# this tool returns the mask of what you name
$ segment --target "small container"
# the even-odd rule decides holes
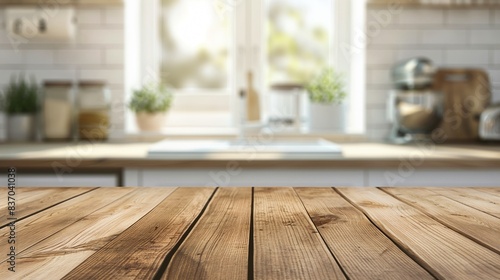
[[[71,81],[44,81],[44,91],[43,114],[44,118],[43,133],[45,140],[54,141],[67,141],[72,139],[74,124],[74,91]]]
[[[299,84],[275,84],[271,86],[269,98],[270,98],[269,123],[282,126],[299,132],[304,126],[307,120],[306,102],[307,98],[303,86]]]
[[[109,89],[107,87],[105,82],[99,81],[81,81],[78,85],[78,103],[79,107],[78,120],[78,133],[80,139],[89,140],[105,140],[109,138],[110,116],[110,110],[111,106]]]
[[[494,104],[489,107],[485,110],[484,110],[480,116],[479,133],[481,139],[486,140],[500,140],[500,103]]]

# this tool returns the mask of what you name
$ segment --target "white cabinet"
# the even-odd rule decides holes
[[[487,186],[500,187],[500,170],[496,169],[480,170],[461,170],[433,169],[435,170],[425,169],[420,170],[418,169],[410,170],[412,169],[388,169],[384,170],[371,170],[367,171],[367,186],[389,186],[402,187],[406,186],[413,187],[423,187],[427,186],[432,187],[434,186],[439,187],[453,186],[458,187],[466,187]]]
[[[16,180],[16,186],[19,187],[86,187],[111,187],[119,185],[119,179],[117,174],[65,174],[61,176],[57,176],[56,174],[23,174],[17,173]]]
[[[463,170],[455,169],[417,169],[413,170],[383,169],[268,169],[240,168],[228,166],[227,168],[215,169],[191,169],[187,168],[179,169],[126,169],[124,173],[124,186],[145,186],[149,187],[160,186],[179,186],[183,187],[192,186],[263,186],[310,186],[317,187],[340,186],[397,186],[401,187],[408,186],[438,186],[442,187],[483,186],[491,186],[500,187],[500,169],[476,170],[467,169]]]
[[[342,170],[318,169],[255,169],[241,168],[228,166],[226,169],[148,169],[144,170],[136,169],[130,169],[125,171],[125,178],[124,182],[125,186],[204,186],[296,186],[316,186],[320,187],[337,186],[365,186],[363,170],[354,170],[350,169]]]

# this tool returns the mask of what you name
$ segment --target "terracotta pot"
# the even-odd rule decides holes
[[[310,131],[325,131],[344,132],[345,128],[345,104],[330,104],[310,103]]]
[[[142,131],[160,132],[162,129],[165,123],[166,114],[165,112],[153,113],[139,112],[137,113],[136,114],[136,121],[138,128]]]

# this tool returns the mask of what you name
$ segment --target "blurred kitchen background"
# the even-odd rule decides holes
[[[336,1],[262,1],[252,5],[251,11],[243,9],[248,2],[236,0],[195,1],[191,0],[139,1],[77,1],[75,5],[41,6],[26,4],[22,8],[47,9],[56,13],[58,9],[74,8],[74,35],[67,41],[27,39],[14,41],[8,30],[9,10],[17,4],[31,1],[0,1],[0,88],[4,88],[12,78],[23,72],[27,80],[33,76],[41,86],[45,82],[69,82],[73,88],[80,83],[97,82],[97,92],[103,91],[102,100],[111,111],[109,138],[114,139],[157,134],[139,132],[134,121],[134,114],[126,107],[133,91],[149,80],[159,79],[175,88],[173,104],[168,113],[162,135],[184,135],[201,134],[232,135],[234,129],[240,126],[245,107],[239,100],[239,92],[247,87],[247,72],[253,72],[253,83],[260,101],[261,124],[265,125],[272,118],[274,102],[298,102],[290,106],[302,106],[303,98],[273,101],[273,91],[299,90],[295,86],[311,79],[318,70],[330,66],[344,75],[347,92],[342,128],[322,129],[315,132],[321,135],[353,135],[360,139],[383,141],[389,137],[393,124],[389,122],[387,115],[389,93],[394,87],[390,72],[397,62],[415,57],[429,58],[435,68],[464,68],[485,70],[491,84],[491,103],[500,101],[500,4],[493,1],[392,1],[353,1],[352,5]],[[6,140],[6,119],[4,113],[0,119],[0,139]],[[143,43],[158,42],[159,56]],[[297,129],[297,135],[315,133],[312,129]],[[353,54],[347,56],[343,46],[351,46]],[[306,113],[299,113],[302,122],[307,117]],[[243,17],[252,23],[241,23]],[[342,28],[346,22],[350,29]]]

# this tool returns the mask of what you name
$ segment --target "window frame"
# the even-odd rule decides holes
[[[362,134],[366,133],[365,106],[365,49],[364,30],[366,5],[365,0],[333,0],[333,34],[332,57],[335,68],[343,73],[346,78],[346,86],[349,93],[346,103],[348,110],[346,134]],[[161,12],[161,0],[126,0],[126,22],[125,26],[126,34],[126,59],[125,63],[126,89],[125,100],[129,99],[132,90],[149,81],[159,80],[160,76],[161,40],[159,33]],[[244,26],[246,32],[234,32],[235,38],[233,47],[236,53],[233,69],[249,69],[255,73],[254,83],[259,93],[264,89],[262,75],[264,71],[260,69],[265,59],[263,28],[264,21],[260,19],[259,23],[246,24],[248,18],[263,18],[264,0],[247,1],[243,0],[233,0],[236,4],[227,8],[232,9],[235,20],[234,26]],[[233,93],[212,95],[213,105],[220,105],[229,99],[229,110],[231,117],[231,127],[235,128],[239,127],[240,103],[237,90],[246,86],[246,71],[236,71],[232,87]],[[197,108],[201,108],[206,105],[206,98],[197,98],[206,93],[184,94],[182,98],[190,98],[189,105]],[[134,131],[135,127],[128,113],[125,126],[127,132]],[[226,3],[226,0],[213,0],[215,4],[219,2]],[[355,52],[348,48],[356,48]],[[266,100],[262,105],[266,108]],[[150,46],[154,46],[152,52]]]

